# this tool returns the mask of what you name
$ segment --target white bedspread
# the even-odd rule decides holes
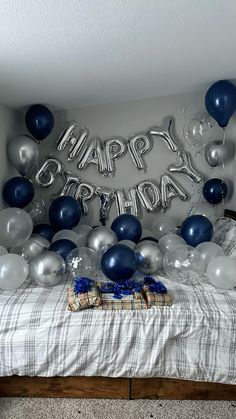
[[[98,311],[90,309],[75,313],[67,311],[67,283],[51,288],[34,287],[30,282],[22,288],[15,291],[0,291],[0,376],[6,376],[15,374],[34,376],[65,376],[70,375],[124,377],[171,377],[195,380],[212,381],[236,384],[236,292],[216,289],[209,284],[201,284],[193,286],[182,285],[160,277],[174,298],[173,307],[162,307],[139,311]]]

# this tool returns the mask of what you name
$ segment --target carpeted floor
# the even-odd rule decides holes
[[[150,418],[165,419],[191,419],[195,418],[204,419],[236,419],[236,402],[210,401],[181,401],[147,400],[136,400],[124,401],[120,400],[68,399],[5,398],[0,399],[0,419],[42,419],[101,419],[146,419]]]

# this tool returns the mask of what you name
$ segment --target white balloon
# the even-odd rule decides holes
[[[50,244],[50,242],[45,238],[39,235],[35,235],[33,234],[29,239],[20,245],[16,246],[10,249],[11,254],[12,253],[17,254],[25,258],[28,263],[32,258],[33,258],[39,254],[44,252],[49,248]]]
[[[79,224],[72,229],[72,230],[77,233],[78,239],[78,241],[77,246],[86,247],[86,244],[88,235],[93,229],[91,226],[87,225],[81,225]]]
[[[201,202],[197,204],[190,210],[189,216],[190,215],[201,215],[207,217],[211,222],[213,225],[216,221],[217,217],[216,208],[205,202]]]
[[[152,226],[152,235],[158,239],[158,240],[166,234],[170,232],[175,232],[176,228],[176,224],[174,220],[170,217],[164,214],[160,214],[162,215],[158,215]]]
[[[122,240],[118,243],[121,244],[122,244],[127,246],[131,248],[131,249],[135,249],[134,248],[136,245],[137,244],[130,240]]]
[[[8,253],[8,250],[4,247],[0,245],[0,256],[4,255]]]
[[[176,234],[172,233],[168,233],[162,237],[161,238],[158,243],[159,247],[163,253],[166,253],[168,251],[172,252],[173,251],[178,247],[182,245],[186,245],[186,243],[184,239]]]
[[[0,257],[0,288],[7,289],[15,289],[21,286],[24,282],[28,276],[29,270],[28,265],[25,259],[19,255],[13,254],[6,254]]]
[[[31,236],[33,228],[33,223],[31,218],[29,214],[25,211],[21,209],[17,208],[7,208],[0,211],[0,244],[8,248],[21,244]]]
[[[58,240],[65,239],[69,240],[73,242],[78,246],[79,246],[79,238],[78,234],[74,231],[67,229],[66,229],[58,231],[53,237],[52,242],[53,243]]]
[[[211,260],[219,256],[224,256],[224,250],[217,244],[213,242],[203,242],[196,246],[196,249],[200,252],[203,259],[206,265],[206,269]]]
[[[229,289],[236,289],[236,274],[235,276],[236,268],[236,259],[229,256],[220,256],[211,260],[208,265],[207,270],[207,275],[212,284],[218,288]]]

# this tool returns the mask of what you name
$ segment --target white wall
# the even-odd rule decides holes
[[[168,115],[174,115],[176,122],[175,128],[177,137],[185,143],[186,149],[192,153],[195,166],[206,178],[213,177],[223,177],[227,180],[235,178],[233,170],[234,166],[233,162],[226,164],[224,171],[220,168],[210,169],[202,153],[195,156],[192,148],[187,145],[183,137],[183,128],[186,123],[194,114],[205,111],[204,106],[204,92],[192,94],[180,95],[135,101],[117,104],[97,106],[88,108],[71,109],[64,112],[56,112],[56,125],[52,135],[46,140],[40,144],[41,157],[52,155],[63,161],[67,170],[93,183],[121,189],[130,187],[145,179],[153,178],[159,181],[161,174],[167,173],[167,167],[170,163],[175,161],[176,155],[169,151],[165,144],[158,138],[154,138],[154,146],[152,151],[144,157],[148,167],[146,173],[139,172],[134,166],[128,153],[116,162],[116,175],[112,178],[105,178],[99,174],[93,165],[82,171],[77,171],[76,162],[70,163],[66,162],[67,151],[58,153],[54,147],[65,121],[75,120],[80,124],[86,126],[90,131],[90,137],[97,136],[103,138],[114,135],[120,135],[126,138],[137,131],[144,131],[154,124],[161,123],[164,117]],[[178,223],[182,221],[194,203],[202,199],[201,191],[202,185],[196,185],[181,174],[173,175],[186,189],[191,197],[190,201],[183,202],[177,199],[172,200],[171,206],[167,213],[174,216]],[[89,216],[83,219],[82,223],[98,224],[99,203],[97,197],[87,205],[89,205]],[[146,227],[150,226],[156,214],[148,214],[142,209],[142,219]],[[233,119],[227,132],[227,141],[236,137],[236,125]],[[57,194],[58,184],[42,190],[43,196]],[[224,204],[228,208],[235,209],[236,200],[234,196]],[[116,216],[116,207],[114,203],[110,215],[110,221]],[[222,134],[221,130],[215,130],[218,139]]]
[[[16,131],[17,131],[16,126],[20,123],[17,120],[17,113],[8,107],[0,103],[0,189],[2,192],[2,187],[6,181],[16,173],[14,169],[9,162],[7,156],[7,142],[14,136]],[[2,194],[0,194],[0,208],[4,207],[5,205],[2,199]]]

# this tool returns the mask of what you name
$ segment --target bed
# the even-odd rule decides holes
[[[4,382],[11,387],[12,376],[33,377],[57,377],[58,384],[62,378],[91,377],[110,377],[120,381],[119,390],[124,379],[131,380],[138,385],[138,379],[146,379],[155,389],[154,377],[158,377],[159,382],[167,377],[176,383],[180,380],[189,380],[197,382],[209,382],[236,385],[236,291],[228,291],[214,288],[205,277],[194,277],[194,284],[182,284],[164,277],[159,277],[166,286],[173,298],[173,305],[169,307],[153,307],[149,310],[131,311],[100,311],[92,309],[72,313],[67,310],[67,290],[70,280],[66,278],[63,283],[52,288],[35,287],[29,279],[20,289],[14,291],[0,290],[0,377],[0,385],[4,395]],[[236,399],[236,390],[233,397]],[[218,236],[222,236],[221,230]]]

